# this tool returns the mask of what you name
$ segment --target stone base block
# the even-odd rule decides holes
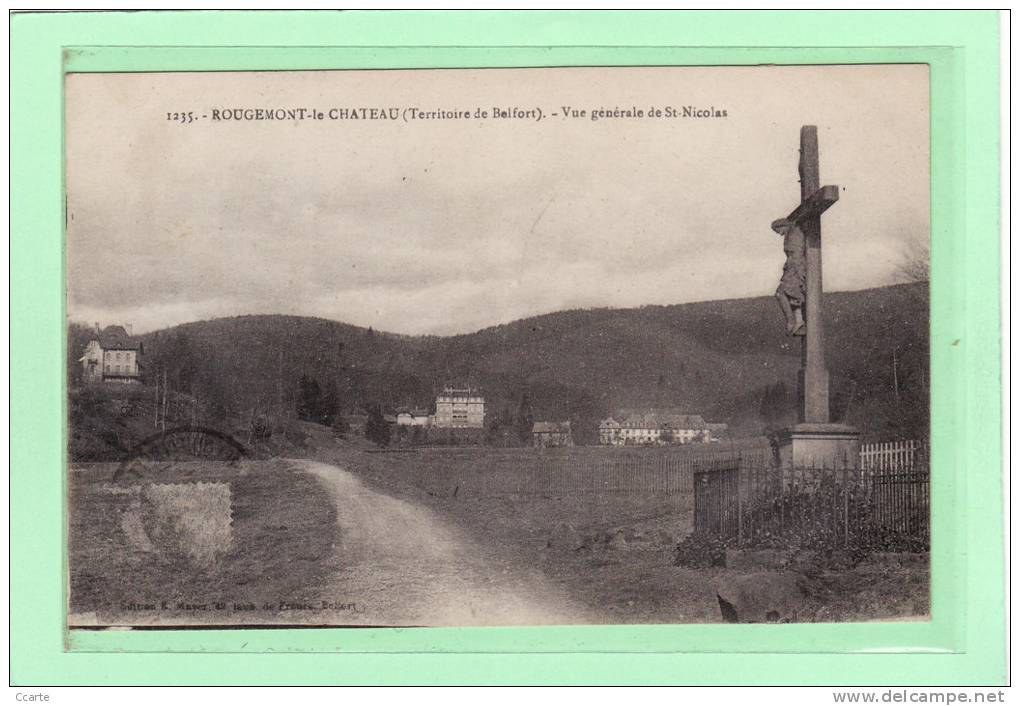
[[[828,423],[801,423],[783,431],[779,436],[779,460],[782,467],[815,468],[853,468],[859,465],[860,436],[856,428],[847,425]]]

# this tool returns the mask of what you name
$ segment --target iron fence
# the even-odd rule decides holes
[[[927,545],[929,537],[929,473],[925,467],[890,471],[855,468],[811,468],[735,467],[700,468],[694,475],[694,534],[720,537],[751,546],[801,546],[836,547],[841,545],[887,543],[892,548],[902,545]]]

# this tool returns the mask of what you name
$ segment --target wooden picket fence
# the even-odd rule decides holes
[[[924,464],[927,460],[927,448],[922,442],[915,440],[904,440],[900,441],[861,444],[859,465],[862,470],[877,471],[907,471]]]

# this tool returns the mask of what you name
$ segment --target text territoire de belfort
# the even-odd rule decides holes
[[[215,122],[242,121],[359,120],[406,121],[496,119],[540,120],[544,117],[556,117],[591,120],[641,118],[728,118],[728,109],[707,106],[683,105],[685,106],[613,107],[581,108],[562,105],[559,110],[545,114],[540,108],[504,107],[452,109],[423,109],[415,107],[335,107],[326,109],[302,108],[215,108],[209,111],[210,118]]]

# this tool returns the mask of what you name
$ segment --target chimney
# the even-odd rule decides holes
[[[132,323],[128,323],[124,325],[129,336],[133,335],[132,332]]]
[[[100,324],[97,320],[97,322],[95,322],[95,327],[96,333],[100,333],[101,329],[100,328]]]

